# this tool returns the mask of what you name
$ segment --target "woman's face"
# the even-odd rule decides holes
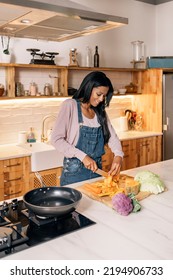
[[[90,105],[94,106],[92,107],[97,107],[100,102],[103,102],[109,90],[109,87],[101,86],[97,87],[94,87],[91,93],[90,101]]]

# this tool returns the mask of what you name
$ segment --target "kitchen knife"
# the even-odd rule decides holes
[[[108,177],[108,173],[98,168],[95,172],[96,173],[104,177]]]

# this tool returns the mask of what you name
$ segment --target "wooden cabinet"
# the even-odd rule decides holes
[[[3,201],[3,200],[15,198],[23,195],[30,190],[41,187],[41,184],[35,174],[36,173],[30,172],[30,157],[22,157],[20,158],[14,158],[0,161],[0,200]],[[62,169],[61,167],[57,168],[41,171],[39,172],[42,177],[45,186],[59,186],[60,184],[60,177]]]
[[[161,161],[162,159],[161,155],[162,147],[162,136],[155,136],[153,137],[149,137],[141,139],[137,139],[136,147],[137,153],[138,162],[137,165],[140,166],[150,164]]]
[[[24,64],[10,64],[0,63],[0,73],[2,72],[2,75],[0,74],[0,83],[5,84],[6,96],[0,98],[0,99],[9,98],[30,98],[30,96],[17,96],[17,83],[22,83],[22,92],[29,90],[30,82],[35,82],[38,86],[38,92],[40,95],[33,98],[46,97],[42,96],[44,84],[48,82],[52,85],[52,89],[54,96],[45,96],[50,98],[51,97],[68,96],[68,87],[78,88],[82,80],[89,72],[93,71],[98,70],[98,68],[90,67],[70,67],[66,66],[46,65]],[[125,86],[131,82],[135,83],[137,86],[137,93],[141,93],[142,75],[144,69],[126,68],[113,68],[99,67],[99,71],[105,72],[112,82],[114,87],[117,88],[123,85]],[[121,80],[121,85],[119,84]]]
[[[153,137],[139,138],[140,139],[125,140],[121,141],[122,147],[124,154],[123,162],[121,170],[125,170],[134,168],[161,161],[162,159],[162,136],[151,136]],[[102,166],[103,170],[108,171],[110,170],[111,165],[113,157],[114,156],[109,147],[106,147],[105,151],[106,151],[105,155],[103,155],[102,160]]]
[[[41,175],[43,182],[45,186],[60,186],[60,178],[62,170],[62,168],[60,167],[52,169],[49,170],[39,171],[40,176]],[[30,189],[32,189],[42,187],[41,183],[35,174],[36,173],[32,173],[34,172],[30,173]]]
[[[125,140],[121,142],[123,151],[124,153],[124,157],[122,166],[122,170],[124,170],[134,168],[138,166],[137,154],[136,149],[136,139],[132,139],[134,140]]]
[[[30,161],[30,157],[22,157],[20,158],[14,158],[0,161],[0,200],[2,200],[14,198],[22,195],[29,190],[29,179]]]

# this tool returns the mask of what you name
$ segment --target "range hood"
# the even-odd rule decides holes
[[[128,24],[128,20],[127,18],[99,13],[86,9],[86,7],[69,0],[36,0],[5,0],[0,2],[0,35],[13,37],[38,39],[52,41],[57,41],[59,42],[99,32],[108,30]]]

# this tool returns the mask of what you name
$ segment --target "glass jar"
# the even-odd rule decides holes
[[[51,94],[51,87],[49,83],[46,83],[44,87],[44,95],[46,96],[50,96]]]
[[[140,40],[131,42],[133,50],[133,61],[140,61],[144,59],[144,42],[142,41],[138,41]]]
[[[30,85],[30,96],[36,96],[37,92],[37,86],[33,81]]]

